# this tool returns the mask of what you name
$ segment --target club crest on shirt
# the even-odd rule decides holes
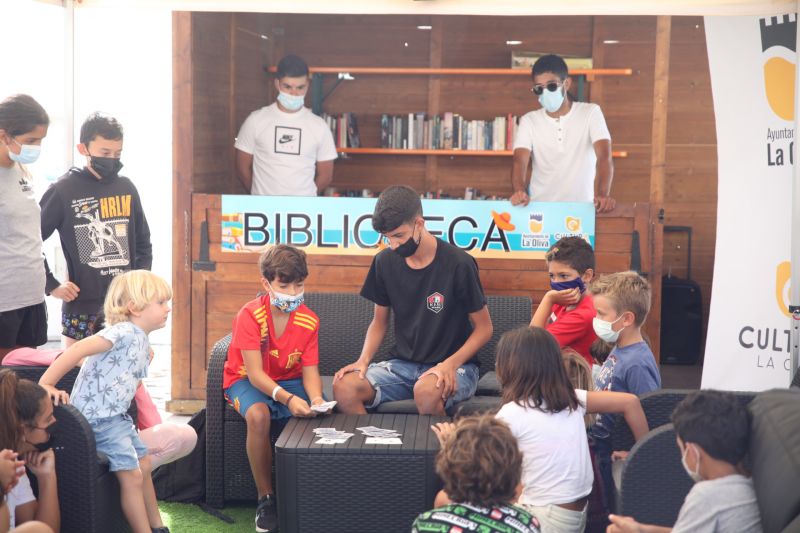
[[[429,310],[437,314],[443,309],[445,300],[443,295],[437,292],[435,292],[430,295],[426,298],[427,307]]]

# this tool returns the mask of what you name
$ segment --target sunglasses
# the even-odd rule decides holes
[[[550,81],[545,85],[536,85],[532,87],[531,91],[538,96],[544,92],[545,86],[548,91],[555,92],[564,84],[553,81]]]

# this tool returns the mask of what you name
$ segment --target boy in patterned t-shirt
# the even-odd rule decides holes
[[[72,403],[86,417],[95,437],[97,451],[108,456],[110,469],[119,480],[123,512],[134,533],[168,533],[161,520],[151,476],[151,461],[147,448],[140,440],[133,422],[127,412],[142,378],[146,376],[151,353],[148,337],[150,332],[164,327],[170,311],[169,301],[172,297],[171,289],[165,280],[145,270],[132,270],[119,275],[112,281],[104,302],[104,311],[108,327],[74,344],[58,357],[40,379],[39,383],[54,399],[56,404],[69,400],[67,393],[56,389],[55,384],[72,368],[86,358],[73,387]]]
[[[309,407],[323,403],[322,384],[318,369],[318,342],[319,320],[316,314],[303,304],[304,281],[308,274],[305,253],[297,248],[281,244],[269,248],[261,257],[259,263],[263,286],[267,293],[245,304],[234,319],[232,337],[224,367],[223,387],[226,399],[245,420],[247,425],[247,452],[259,499],[255,521],[257,532],[277,531],[277,509],[271,480],[272,454],[270,443],[270,426],[272,420],[282,420],[291,416],[308,417],[317,414]]]
[[[439,439],[442,447],[436,459],[436,471],[445,483],[435,502],[436,508],[421,514],[412,525],[412,533],[453,533],[463,531],[479,531],[485,533],[539,533],[539,524],[533,516],[522,508],[511,505],[521,494],[522,456],[517,442],[506,423],[489,414],[477,417],[464,417],[456,423],[441,423],[432,428]]]

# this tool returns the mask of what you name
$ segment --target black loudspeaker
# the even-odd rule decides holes
[[[687,279],[664,275],[662,282],[661,331],[660,358],[662,364],[682,364],[691,365],[698,363],[701,351],[703,314],[701,291],[699,285],[691,279],[691,252],[692,228],[684,226],[664,226],[664,232],[682,232],[687,234]]]

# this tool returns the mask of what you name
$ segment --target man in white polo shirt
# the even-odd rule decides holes
[[[512,205],[527,205],[529,201],[564,202],[594,202],[598,212],[607,212],[614,209],[616,202],[610,195],[613,172],[610,135],[600,107],[596,104],[571,101],[567,95],[571,82],[566,64],[560,56],[547,55],[538,59],[532,68],[533,90],[543,108],[528,113],[521,118],[514,144],[512,183],[514,192],[511,198]],[[526,188],[529,161],[533,165],[530,183]]]
[[[326,123],[304,106],[304,100],[309,84],[309,70],[304,60],[296,55],[287,55],[278,64],[275,86],[278,91],[277,101],[250,114],[243,124],[235,141],[237,174],[244,187],[255,195],[315,196],[332,182],[334,158],[338,157],[332,134]]]

